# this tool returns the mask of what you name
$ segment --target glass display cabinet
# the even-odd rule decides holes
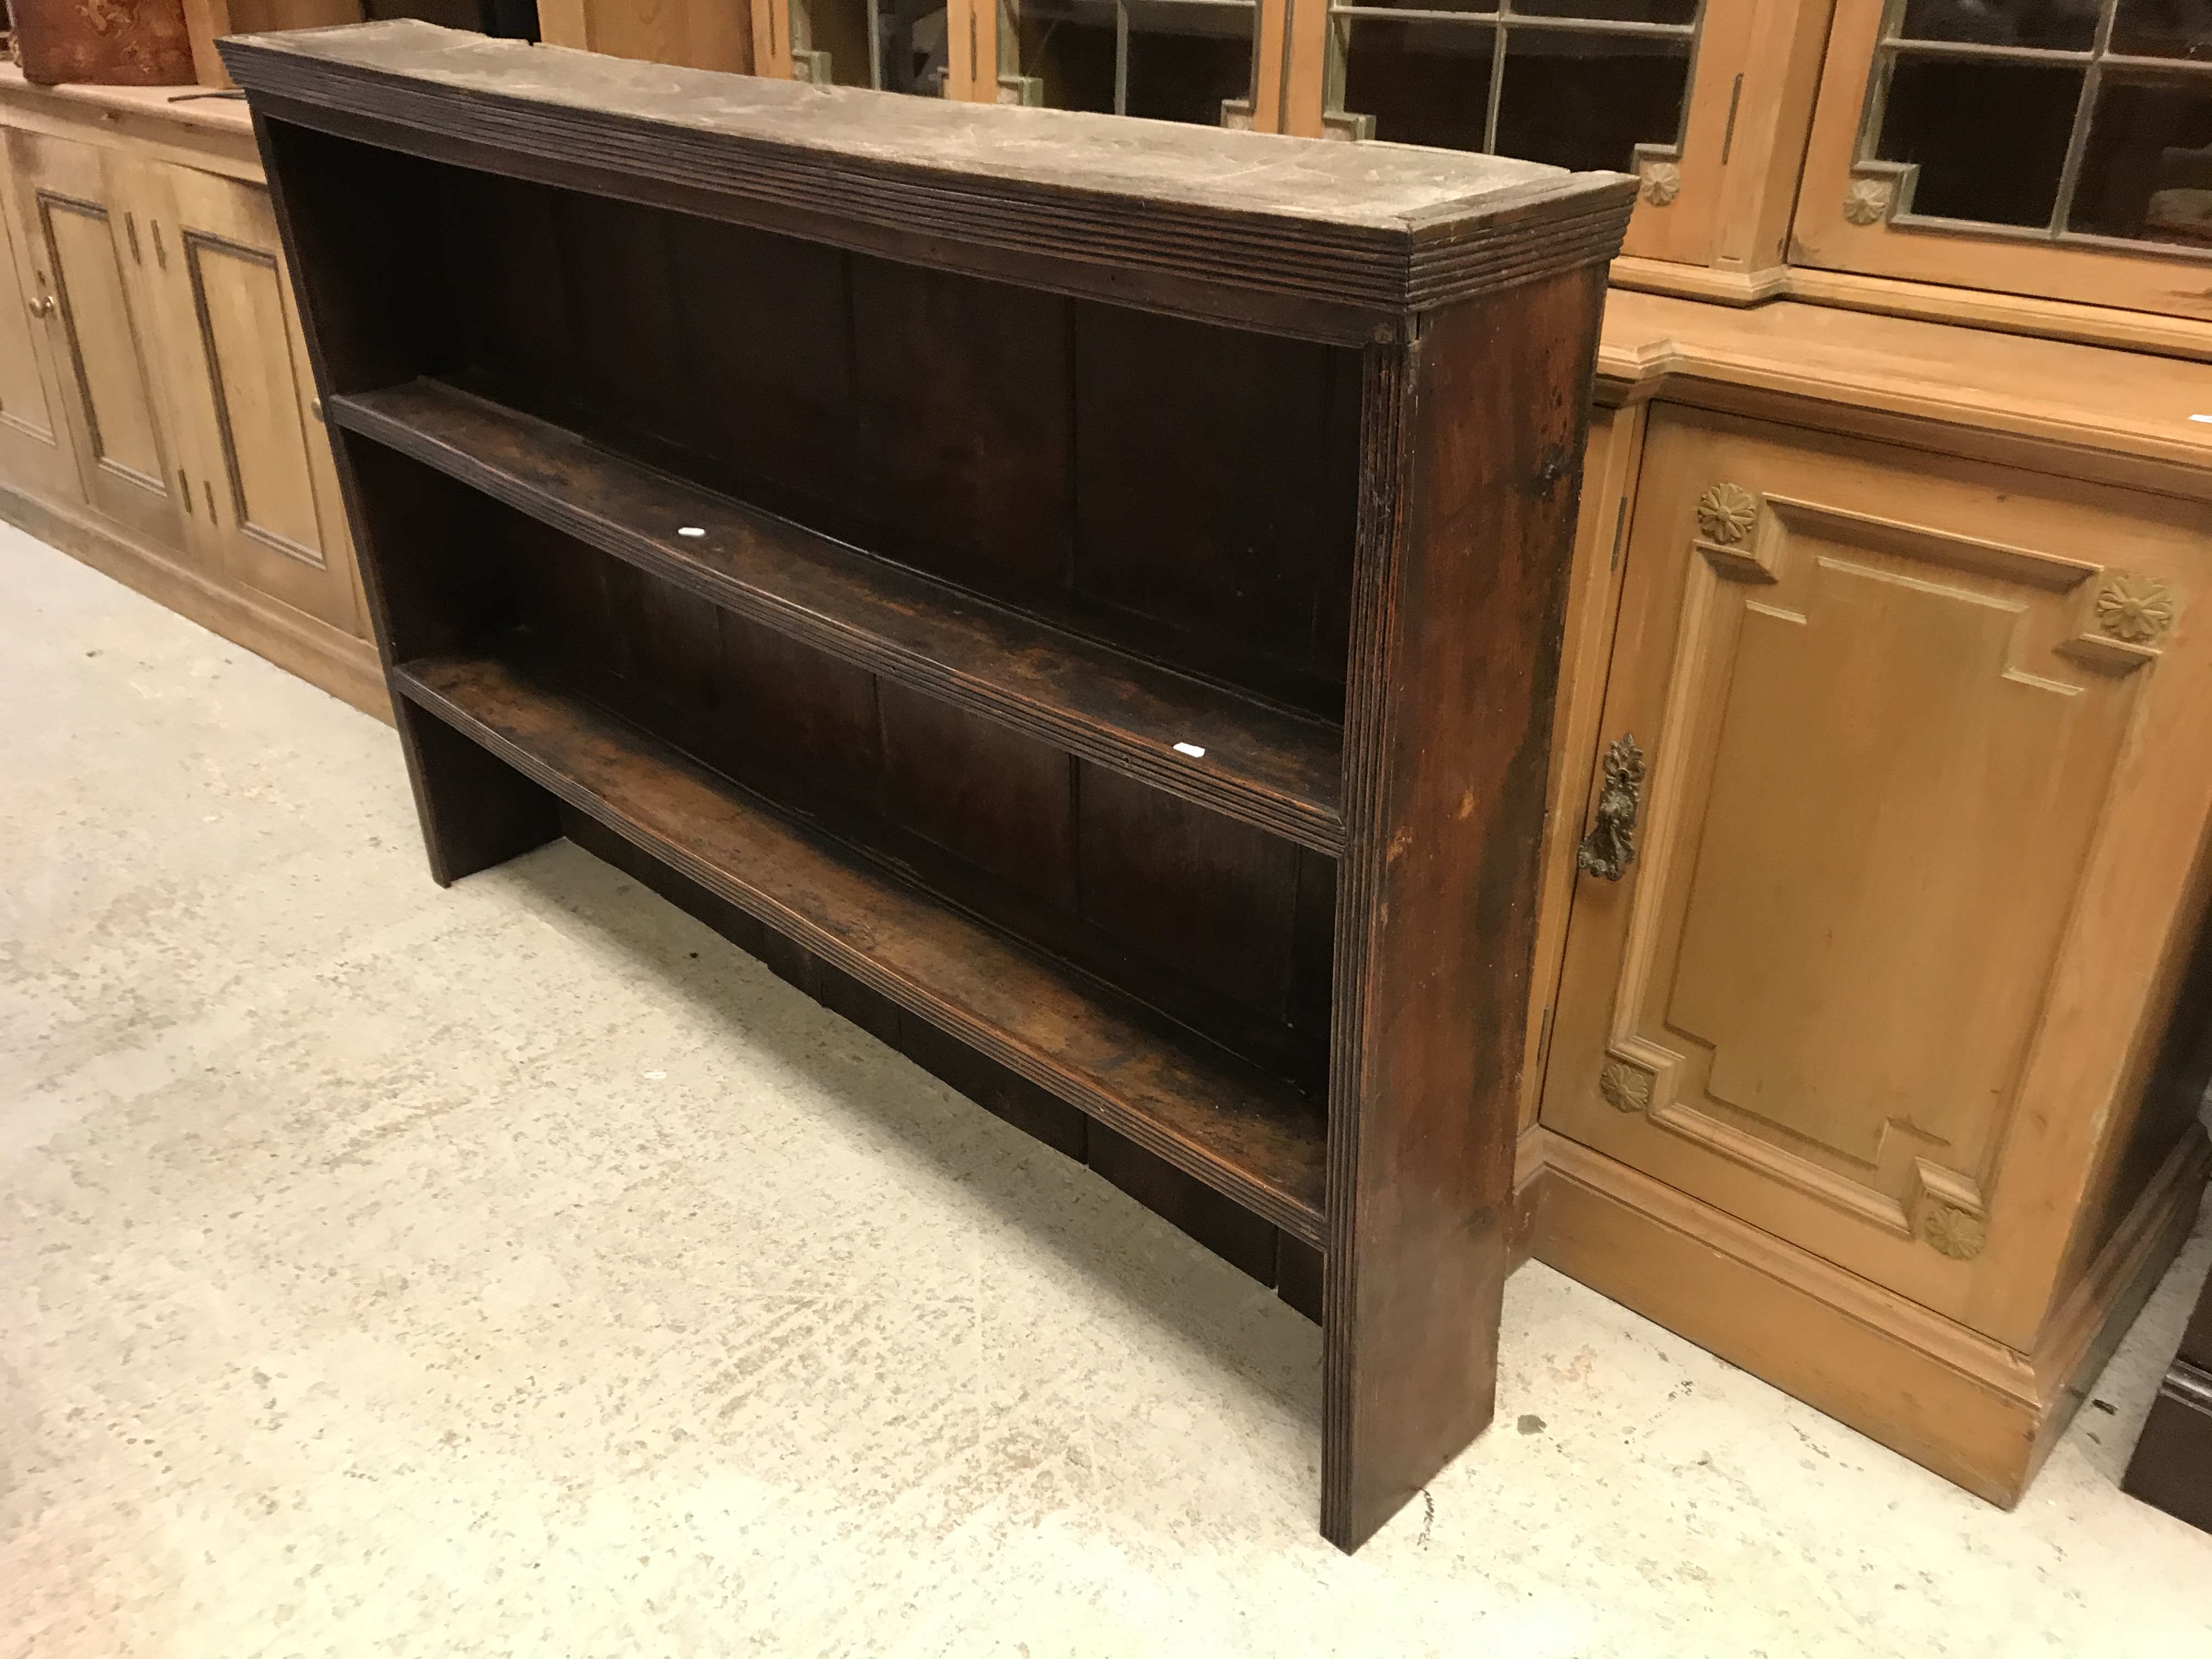
[[[1821,270],[2154,313],[2197,324],[2212,323],[2212,7],[2186,0],[1895,0],[1838,9],[1830,42],[1796,219],[1794,264]]]
[[[1781,291],[1791,204],[1831,11],[1827,0],[759,0],[753,23],[759,72],[828,83],[1362,141],[1432,145],[1638,173],[1644,187],[1616,281],[1742,304]]]
[[[1294,96],[1288,130],[1491,152],[1574,167],[1634,172],[1643,186],[1620,277],[1651,282],[1667,274],[1636,269],[1644,259],[1712,268],[1708,280],[1659,283],[1737,301],[1759,298],[1779,287],[1790,173],[1787,160],[1802,143],[1817,41],[1828,7],[1718,0],[1332,0],[1305,60],[1319,64],[1322,93],[1317,125],[1304,123]]]
[[[914,94],[942,96],[950,66],[948,16],[945,0],[789,0],[792,78],[822,84],[851,85]]]
[[[1053,107],[1172,121],[1250,127],[1263,6],[1255,0],[759,0],[752,21],[759,73],[799,80],[959,100]]]
[[[1432,0],[1427,6],[1395,4],[1394,0],[1351,0],[1329,5],[1328,121],[1360,137],[1509,155],[1581,169],[1607,168],[1658,177],[1657,167],[1679,160],[1698,25],[1699,0]]]
[[[1255,37],[1260,10],[1254,0],[1000,0],[998,32],[1000,101],[1205,125],[1251,125]]]

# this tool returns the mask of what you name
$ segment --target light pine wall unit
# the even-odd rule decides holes
[[[686,0],[541,0],[537,8],[545,40],[627,57],[747,70],[752,67],[744,46],[750,28],[744,4],[716,5]],[[233,87],[214,43],[225,35],[333,27],[403,16],[481,33],[513,33],[527,26],[528,9],[508,0],[184,0],[196,80],[209,89]]]
[[[387,713],[333,468],[247,116],[236,103],[176,97],[186,88],[33,88],[11,70],[0,72],[0,141],[8,163],[0,211],[9,244],[9,321],[0,320],[0,515],[370,712]]]
[[[215,40],[227,34],[280,29],[328,27],[362,21],[366,15],[362,0],[184,0],[196,79],[205,88],[223,88],[232,85],[214,48]]]

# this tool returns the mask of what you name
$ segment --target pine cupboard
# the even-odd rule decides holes
[[[2199,1110],[2212,1060],[2212,957],[2204,926],[2212,765],[2201,718],[2208,659],[2194,613],[2212,563],[2212,459],[2195,364],[1789,303],[1740,311],[1615,291],[1598,394],[1638,413],[1643,451],[1612,546],[1589,531],[1609,497],[1587,492],[1574,594],[1593,620],[1580,647],[1570,623],[1559,789],[1549,870],[1571,895],[1543,923],[1520,1166],[1534,1253],[1998,1502],[2014,1502],[2195,1218],[2207,1162]],[[1565,935],[1550,982],[1544,940]]]
[[[235,104],[171,100],[178,88],[32,88],[12,70],[0,71],[0,140],[8,161],[0,210],[9,244],[6,317],[0,319],[0,507],[10,520],[365,708],[385,708],[331,455],[247,120]]]

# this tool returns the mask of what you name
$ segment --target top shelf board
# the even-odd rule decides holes
[[[968,594],[785,520],[625,459],[554,424],[436,382],[423,382],[331,400],[336,424],[395,449],[591,545],[830,654],[1015,727],[1146,782],[1329,854],[1342,854],[1346,838],[1340,808],[1340,727],[1287,714],[1212,684],[1176,673]]]
[[[482,169],[658,200],[684,210],[1036,286],[1327,338],[1370,338],[1376,320],[1606,259],[1617,251],[1636,185],[1628,177],[1419,147],[1296,138],[1054,110],[980,105],[678,68],[396,21],[228,38],[219,43],[228,68],[259,113]]]

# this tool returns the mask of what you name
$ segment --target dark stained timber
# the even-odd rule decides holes
[[[1307,1243],[1320,1242],[1323,1127],[1319,1113],[1290,1089],[1121,1007],[1106,991],[1018,947],[779,815],[766,803],[587,702],[495,659],[450,658],[399,665],[393,682],[401,693],[561,799],[587,813],[856,979],[950,1031]]]
[[[667,892],[829,1006],[1170,1218],[1322,1324],[1322,1531],[1355,1549],[1486,1427],[1492,1415],[1547,772],[1572,529],[1604,277],[1633,202],[1634,181],[1464,154],[1296,139],[715,76],[395,22],[223,40],[220,50],[252,102],[435,878],[453,881],[564,832]]]
[[[1073,635],[857,551],[822,535],[626,459],[555,425],[441,384],[427,381],[330,400],[331,417],[608,553],[755,620],[920,690],[980,711],[1138,779],[1325,852],[1341,852],[1340,731]]]

